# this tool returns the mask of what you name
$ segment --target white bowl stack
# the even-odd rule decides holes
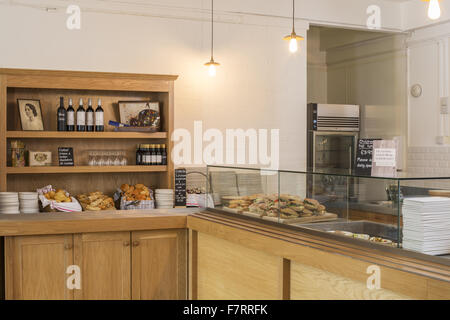
[[[155,195],[156,203],[156,208],[159,209],[169,209],[173,208],[174,204],[174,190],[172,189],[156,189]]]
[[[39,212],[38,192],[20,192],[19,194],[20,206],[20,212],[26,214],[40,213]]]
[[[18,193],[16,192],[0,192],[0,214],[18,214],[20,213],[19,208],[19,200]]]

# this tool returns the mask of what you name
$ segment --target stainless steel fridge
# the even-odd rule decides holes
[[[358,142],[360,131],[360,106],[354,105],[318,104],[313,103],[308,105],[307,128],[307,165],[309,171],[325,173],[330,173],[330,175],[309,175],[307,190],[310,197],[320,198],[322,194],[329,199],[320,199],[323,201],[330,201],[330,197],[335,201],[344,200],[343,203],[355,196],[355,189],[352,182],[346,176],[333,176],[332,173],[344,174],[351,174],[354,168]]]
[[[308,169],[316,171],[331,170],[342,173],[353,170],[356,153],[356,149],[360,131],[360,106],[356,105],[348,105],[316,104],[313,103],[308,105],[308,115],[307,134],[308,138],[307,149],[307,161]]]

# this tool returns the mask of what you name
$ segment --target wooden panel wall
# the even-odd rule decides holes
[[[274,300],[279,298],[279,258],[260,251],[253,250],[203,233],[199,233],[197,253],[198,257],[198,299],[202,300],[211,299],[228,299],[232,300],[253,299]]]
[[[296,300],[380,300],[409,299],[409,297],[384,289],[368,290],[366,283],[353,280],[349,278],[343,277],[333,273],[299,263],[291,262],[291,299]]]

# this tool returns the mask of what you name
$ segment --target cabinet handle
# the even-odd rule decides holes
[[[128,241],[124,241],[123,245],[126,247],[128,247],[130,244],[130,242]]]
[[[64,247],[65,250],[69,250],[72,249],[72,244],[66,244]]]
[[[133,241],[132,245],[135,247],[139,246],[140,242],[138,241]]]

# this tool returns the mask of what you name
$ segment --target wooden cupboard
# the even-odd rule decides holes
[[[110,232],[44,236],[18,236],[5,238],[6,273],[6,299],[78,299],[82,300],[93,299],[99,300],[104,299],[185,299],[187,291],[186,283],[187,249],[186,229],[161,230],[130,232]],[[65,272],[70,265],[78,266],[80,271],[81,289],[68,289],[67,280],[70,275]]]
[[[66,271],[68,266],[73,265],[73,235],[51,235],[47,236],[29,236],[7,237],[5,240],[6,268],[6,299],[24,299],[28,300],[35,299],[64,300],[69,300],[73,299],[74,295],[73,291],[69,290],[66,285]]]
[[[80,268],[81,278],[81,290],[74,290],[75,299],[86,300],[97,300],[101,299],[116,300],[123,300],[130,299],[131,295],[131,289],[130,285],[131,277],[130,271],[131,265],[130,232],[108,232],[106,233],[94,233],[78,234],[74,235],[74,260]]]
[[[160,230],[156,231],[142,231],[132,232],[132,298],[135,300],[163,300],[186,299],[187,293],[186,283],[187,281],[187,255],[186,230]]]

